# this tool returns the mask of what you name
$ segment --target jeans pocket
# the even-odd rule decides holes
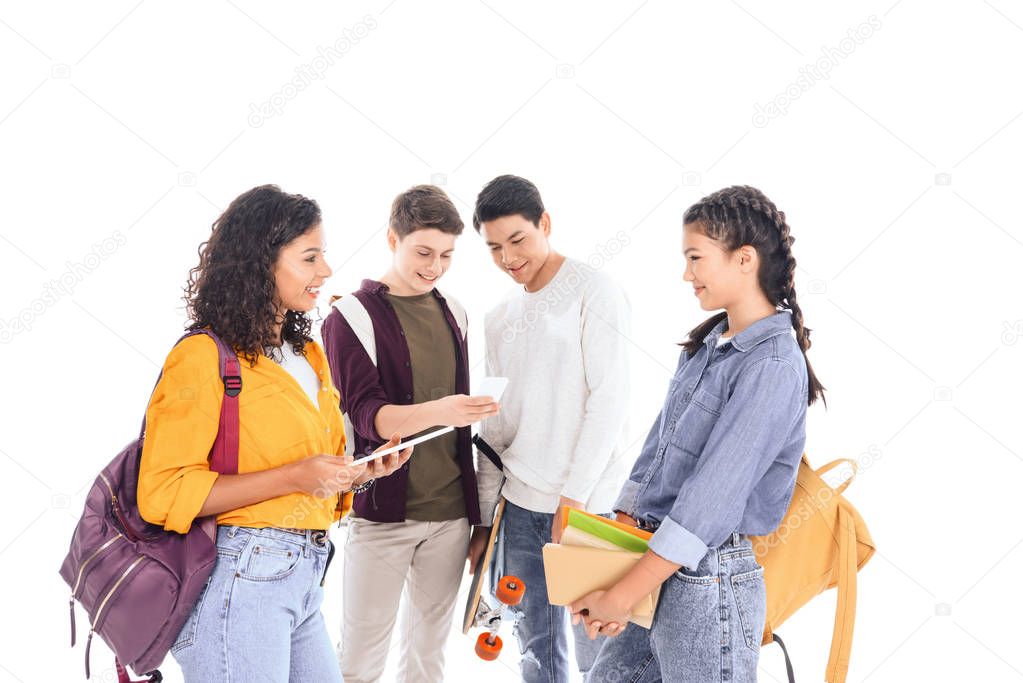
[[[240,559],[238,577],[244,579],[252,581],[275,581],[284,579],[291,575],[295,570],[302,558],[302,546],[271,538],[255,537]]]
[[[211,573],[199,595],[197,600],[190,614],[178,634],[175,641],[171,647],[170,653],[177,653],[192,645],[195,641],[200,615],[214,575]]]
[[[758,567],[753,570],[731,576],[732,591],[734,598],[735,604],[746,645],[755,652],[759,652],[766,618],[766,592],[763,577],[764,568]]]
[[[675,572],[674,576],[684,583],[701,586],[712,586],[719,583],[719,578],[716,574],[702,575],[684,568],[681,568]]]

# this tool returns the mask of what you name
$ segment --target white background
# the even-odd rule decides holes
[[[680,222],[683,209],[707,192],[739,182],[759,186],[787,213],[796,239],[799,296],[813,334],[812,362],[828,391],[828,409],[815,405],[809,413],[807,450],[817,465],[841,456],[861,459],[862,473],[847,493],[869,524],[879,552],[862,573],[850,681],[1014,680],[1023,676],[1019,623],[1023,532],[1018,524],[1023,444],[1017,388],[1023,366],[1023,308],[1018,267],[1022,255],[1021,188],[1023,9],[1007,0],[933,3],[885,0],[825,7],[819,3],[517,3],[465,1],[434,9],[411,0],[332,4],[199,2],[5,3],[0,7],[0,292],[0,416],[0,572],[0,681],[74,680],[82,674],[82,647],[68,649],[67,588],[56,574],[88,486],[98,469],[133,437],[163,357],[184,325],[180,290],[212,221],[235,195],[268,181],[320,201],[335,275],[323,293],[345,293],[387,268],[384,228],[392,196],[414,183],[442,182],[469,223],[475,193],[496,174],[512,172],[536,181],[553,217],[553,244],[564,253],[589,259],[623,230],[631,243],[601,265],[625,285],[634,305],[631,435],[641,439],[659,407],[684,334],[705,317],[681,277]],[[480,360],[482,314],[510,286],[470,227],[460,239],[453,267],[443,283],[470,311],[474,364]],[[830,641],[834,593],[816,599],[782,627],[801,681],[822,679]],[[475,661],[471,640],[454,630],[446,648],[449,680],[515,681],[517,649],[506,624],[506,651],[495,664]],[[345,35],[344,52],[298,92],[285,87]],[[333,639],[339,628],[340,563],[334,563],[325,608]],[[772,646],[761,655],[761,680],[784,678],[781,654]],[[94,644],[95,678],[110,681],[108,651]],[[270,100],[279,108],[258,121],[251,113]],[[52,281],[66,283],[57,297],[43,296]],[[828,79],[805,71],[829,67]],[[169,658],[168,681],[180,678]],[[779,110],[755,119],[772,102]]]

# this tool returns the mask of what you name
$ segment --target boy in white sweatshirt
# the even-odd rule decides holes
[[[550,245],[551,219],[534,184],[522,178],[508,175],[495,178],[479,193],[472,224],[485,240],[496,265],[524,288],[489,311],[485,320],[487,375],[509,377],[500,414],[484,421],[480,434],[501,457],[504,475],[482,454],[477,455],[481,516],[486,525],[501,495],[507,500],[500,539],[499,572],[520,577],[527,586],[524,600],[517,609],[515,633],[523,653],[520,666],[523,681],[551,683],[568,681],[567,611],[548,602],[541,551],[544,543],[560,541],[562,505],[607,515],[627,474],[623,443],[628,405],[628,343],[630,308],[623,291],[611,278],[588,264],[557,253]],[[595,660],[601,641],[590,641],[579,627],[574,629],[577,666],[584,674]],[[470,547],[471,568],[482,551],[486,529],[476,529]]]

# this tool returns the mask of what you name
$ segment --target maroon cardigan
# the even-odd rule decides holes
[[[370,453],[386,441],[375,429],[375,416],[383,405],[413,405],[413,382],[409,349],[397,315],[384,293],[389,289],[383,283],[366,279],[353,295],[365,306],[373,325],[377,360],[376,366],[343,316],[335,307],[323,322],[321,333],[333,380],[340,392],[342,410],[347,413],[356,433],[345,435],[353,440],[356,457]],[[376,480],[369,490],[354,497],[353,510],[359,517],[376,522],[404,522],[405,518],[409,467],[408,463],[390,476]],[[467,518],[471,525],[480,525],[479,499],[471,443],[471,427],[456,428],[456,455],[459,463]],[[433,293],[439,302],[452,333],[452,339],[456,352],[456,393],[470,394],[467,344],[454,317],[443,296],[434,288]]]

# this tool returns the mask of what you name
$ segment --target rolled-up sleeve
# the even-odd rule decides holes
[[[789,363],[781,359],[768,357],[747,368],[738,376],[733,392],[725,403],[694,468],[693,474],[683,484],[668,515],[650,541],[650,549],[668,560],[694,569],[708,550],[724,542],[741,522],[751,492],[779,455],[793,428],[806,412],[803,378]]]
[[[217,435],[223,390],[219,374],[219,358],[215,342],[204,334],[186,338],[174,348],[166,359],[162,376],[150,401],[146,414],[146,431],[141,457],[137,499],[140,515],[148,522],[160,525],[170,532],[187,533],[207,498],[218,476],[209,466],[208,457]]]

